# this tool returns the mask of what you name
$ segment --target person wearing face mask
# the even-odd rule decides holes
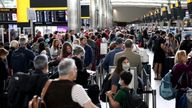
[[[128,72],[129,72],[130,68],[130,65],[127,57],[122,57],[117,60],[117,65],[114,71],[111,76],[111,90],[110,91],[114,93],[116,93],[119,88],[119,85],[120,75],[123,71]]]
[[[129,72],[130,70],[130,63],[122,63],[122,67],[124,71]]]

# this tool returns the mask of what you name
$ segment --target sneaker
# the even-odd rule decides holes
[[[159,77],[155,77],[154,80],[161,80],[163,78]]]
[[[154,80],[158,80],[158,77],[155,77]]]

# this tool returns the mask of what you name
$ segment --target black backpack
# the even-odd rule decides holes
[[[128,98],[127,108],[148,108],[148,106],[143,100],[140,95],[135,94],[132,89],[126,89],[128,90],[124,90],[124,91],[126,94]]]
[[[37,76],[32,76],[29,74],[19,72],[15,74],[10,80],[8,86],[8,102],[9,108],[27,108],[29,100],[33,97],[34,94],[33,94],[36,88],[35,88],[37,83],[35,82],[39,79],[38,78]]]
[[[29,62],[25,54],[25,50],[22,50],[18,49],[16,50],[12,53],[11,60],[11,64],[14,72],[23,72],[27,73],[29,66]]]
[[[91,98],[92,102],[96,105],[100,103],[99,98],[99,94],[100,90],[99,92],[99,86],[96,84],[91,84],[93,85],[89,85],[88,88],[87,93],[90,98]]]
[[[100,96],[100,100],[104,101],[102,102],[107,102],[108,100],[106,96],[106,92],[110,90],[111,88],[111,77],[110,79],[111,74],[108,74],[103,81],[102,87],[99,95]]]

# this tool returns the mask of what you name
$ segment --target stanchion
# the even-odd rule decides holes
[[[153,108],[156,108],[156,90],[152,90],[152,93],[153,97],[152,95],[153,99]]]
[[[143,91],[143,94],[145,94],[145,96],[144,96],[144,100],[148,105],[149,106],[149,98],[147,97],[147,95],[149,95],[149,93],[152,94],[152,101],[154,101],[152,103],[153,104],[153,108],[156,108],[156,90],[147,90],[147,91]],[[148,100],[146,100],[148,98]],[[146,96],[146,97],[145,96]]]

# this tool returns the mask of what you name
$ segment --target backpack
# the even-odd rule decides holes
[[[14,73],[17,72],[23,72],[27,73],[28,67],[29,67],[29,63],[27,58],[24,52],[24,51],[18,49],[16,50],[12,53],[11,59],[11,63]]]
[[[27,108],[28,104],[28,101],[32,98],[34,90],[35,90],[35,86],[36,86],[35,82],[36,82],[38,78],[37,77],[33,77],[29,74],[19,72],[17,73],[9,80],[8,89],[8,104],[10,108]]]
[[[128,108],[148,108],[148,106],[143,100],[141,97],[141,96],[138,95],[133,92],[135,90],[129,89],[128,90],[124,90],[124,91],[126,94],[128,98],[127,107]]]
[[[110,78],[111,74],[108,74],[103,81],[102,87],[99,95],[101,101],[102,99],[103,102],[107,102],[106,92],[110,90],[111,88],[111,79]]]
[[[169,72],[162,78],[161,83],[159,88],[160,96],[167,100],[170,100],[175,98],[176,97],[177,89],[177,88],[186,83],[188,84],[186,85],[189,85],[188,76],[187,72],[183,72],[179,78],[175,86],[174,84],[173,86],[172,81],[173,77],[172,75],[172,71]]]
[[[92,102],[96,105],[100,103],[99,98],[99,86],[96,84],[92,84],[88,86],[88,88],[87,93],[90,98],[91,98]]]
[[[161,83],[159,89],[160,96],[165,99],[168,100],[174,99],[176,96],[176,90],[175,86],[174,89],[171,81],[172,74],[171,71],[169,72],[162,78]]]
[[[32,99],[29,101],[28,108],[47,108],[46,104],[43,99],[44,99],[45,93],[46,93],[48,89],[50,84],[51,84],[52,80],[48,80],[45,85],[44,88],[43,88],[41,93],[41,97],[40,97],[36,95],[34,95]]]

